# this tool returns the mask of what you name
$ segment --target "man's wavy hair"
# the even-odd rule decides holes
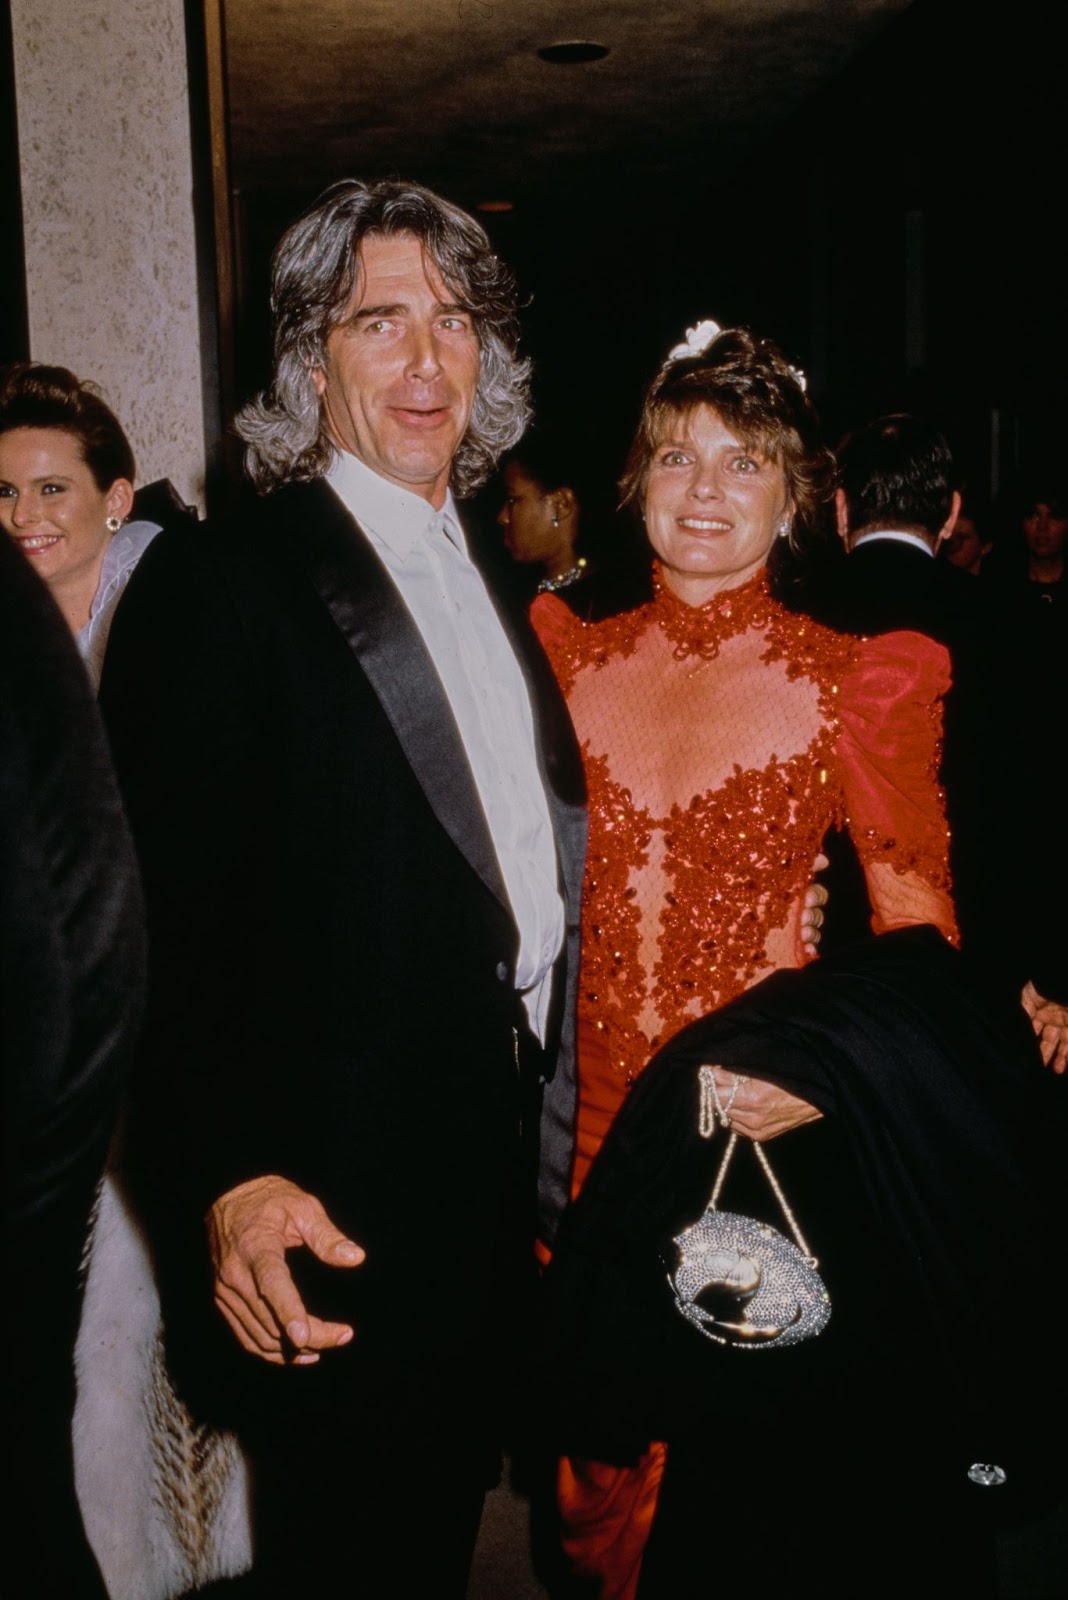
[[[867,529],[919,529],[934,539],[949,517],[958,479],[949,444],[940,430],[923,418],[907,413],[891,413],[872,419],[846,436],[837,446],[838,483],[846,495],[851,535]]]
[[[271,389],[245,405],[235,418],[235,430],[245,443],[245,470],[261,494],[289,481],[308,481],[323,475],[334,455],[312,374],[324,362],[326,338],[347,312],[357,282],[359,246],[365,236],[411,234],[418,238],[452,292],[472,316],[481,350],[479,379],[468,429],[452,463],[452,487],[459,496],[472,494],[488,477],[501,453],[519,439],[528,420],[530,363],[519,356],[514,275],[492,252],[486,233],[472,217],[419,185],[391,180],[369,183],[345,179],[329,187],[283,236],[273,255],[271,304],[274,317],[274,374]]]
[[[742,443],[782,467],[794,511],[789,543],[796,554],[819,529],[822,508],[833,495],[834,459],[823,443],[819,419],[796,374],[776,345],[744,328],[723,329],[704,353],[664,363],[649,387],[620,483],[621,504],[642,508],[653,456],[677,421],[704,406],[714,411]]]

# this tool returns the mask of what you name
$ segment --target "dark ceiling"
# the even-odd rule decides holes
[[[602,181],[624,171],[631,185],[664,181],[703,150],[729,163],[799,108],[895,15],[908,0],[674,0],[668,4],[637,0],[300,0],[225,0],[234,183],[242,190],[319,187],[338,175],[397,173],[449,188],[466,204],[499,197],[516,200],[549,186]],[[560,66],[541,60],[536,52],[557,40],[596,40],[609,48],[603,60]]]
[[[514,209],[482,216],[497,250],[517,271],[538,416],[573,432],[611,489],[647,377],[687,325],[707,315],[769,333],[805,371],[830,435],[876,411],[912,406],[935,416],[950,434],[972,483],[995,492],[1023,460],[1060,451],[1068,419],[1068,302],[1053,216],[1063,190],[1063,70],[1055,7],[1028,0],[987,12],[949,0],[684,0],[661,6],[616,0],[224,0],[239,279],[236,398],[265,381],[268,368],[267,259],[283,228],[328,182],[343,176],[416,178],[471,209],[488,199],[512,201]],[[536,55],[545,44],[573,38],[599,40],[610,53],[583,65],[553,66]]]

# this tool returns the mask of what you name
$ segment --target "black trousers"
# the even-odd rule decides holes
[[[258,1600],[291,1600],[295,1593],[327,1592],[339,1597],[351,1592],[367,1598],[411,1592],[463,1600],[485,1492],[494,1479],[495,1464],[489,1453],[461,1437],[401,1424],[393,1434],[346,1433],[343,1417],[328,1426],[313,1418],[306,1426],[289,1418],[267,1444],[252,1440],[254,1572],[222,1592],[253,1596]]]

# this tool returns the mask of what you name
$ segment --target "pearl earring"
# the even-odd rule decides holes
[[[122,524],[121,519],[113,514],[105,518],[105,525],[109,533],[113,535],[117,533]]]

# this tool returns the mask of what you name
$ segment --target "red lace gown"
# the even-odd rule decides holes
[[[773,970],[803,964],[800,918],[815,859],[830,823],[847,822],[865,871],[875,932],[927,921],[956,937],[948,870],[948,838],[937,777],[942,697],[950,681],[944,648],[918,633],[898,633],[858,642],[789,612],[771,597],[764,573],[696,609],[678,600],[658,579],[652,603],[599,624],[584,624],[553,596],[538,597],[530,613],[564,691],[582,746],[590,797],[590,842],[584,893],[579,1005],[579,1102],[573,1192],[577,1191],[631,1082],[655,1050],[691,1020],[725,1003]],[[566,1548],[576,1571],[599,1580],[602,1600],[632,1600],[663,1468],[665,1447],[656,1444],[635,1470],[566,1458],[558,1482]]]

